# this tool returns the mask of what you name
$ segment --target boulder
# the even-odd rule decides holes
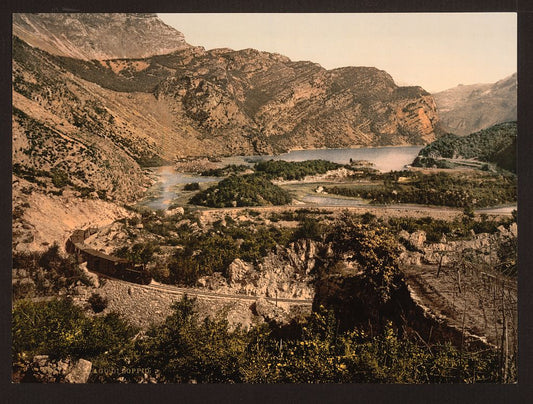
[[[410,235],[408,240],[409,240],[412,245],[418,249],[422,249],[426,240],[426,234],[423,230],[419,230],[414,232]]]
[[[276,304],[269,301],[263,298],[259,298],[254,304],[252,308],[255,313],[266,321],[274,321],[280,324],[286,323],[289,321],[288,314],[282,307],[276,306]]]
[[[169,209],[165,211],[165,215],[167,216],[171,216],[179,214],[180,215],[184,215],[185,212],[183,207],[177,207],[173,209]]]
[[[247,263],[237,258],[229,265],[228,270],[228,280],[230,285],[234,285],[237,283],[241,283],[246,280],[247,277],[253,272],[255,272],[253,264]]]
[[[82,359],[80,359],[73,367],[72,369],[66,377],[65,380],[68,383],[86,383],[90,375],[92,367],[92,362]]]
[[[216,291],[228,286],[226,280],[223,276],[221,272],[215,272],[211,275],[202,277],[197,280],[197,286],[204,287]]]
[[[409,240],[410,236],[410,235],[407,231],[403,230],[401,230],[398,234],[399,238],[402,238],[406,240]]]

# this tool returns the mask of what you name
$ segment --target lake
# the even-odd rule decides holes
[[[384,147],[348,149],[329,149],[299,150],[277,155],[251,156],[239,156],[224,158],[221,159],[224,164],[251,164],[260,161],[271,160],[300,161],[321,159],[341,164],[348,164],[351,160],[366,160],[374,163],[375,168],[383,172],[402,170],[407,165],[411,164],[416,157],[423,146],[397,146],[392,147]]]
[[[171,166],[164,166],[154,169],[154,171],[159,177],[159,182],[155,185],[156,189],[153,191],[158,194],[155,198],[151,198],[141,202],[142,205],[155,209],[167,209],[172,202],[172,200],[178,197],[180,192],[179,185],[196,182],[201,183],[219,181],[223,178],[215,177],[207,177],[191,174],[186,174],[178,172]]]
[[[375,168],[383,172],[401,170],[415,159],[422,146],[403,146],[399,147],[387,147],[344,149],[329,149],[299,150],[273,156],[268,155],[260,156],[238,156],[222,158],[222,165],[235,164],[242,164],[251,165],[255,162],[269,160],[301,161],[321,159],[341,164],[348,164],[351,160],[365,160],[375,164]],[[219,181],[223,178],[213,177],[205,177],[197,175],[177,172],[172,166],[165,166],[154,169],[155,174],[159,175],[159,182],[152,191],[157,195],[140,203],[143,205],[155,209],[167,209],[174,199],[178,197],[182,191],[179,185],[194,182],[202,183]],[[365,202],[359,201],[353,201],[354,204],[360,204]]]

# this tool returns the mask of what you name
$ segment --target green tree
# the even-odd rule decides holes
[[[368,288],[368,296],[371,301],[377,300],[380,304],[386,303],[391,297],[392,292],[401,285],[401,272],[398,266],[399,252],[397,242],[393,234],[384,226],[378,226],[359,223],[356,217],[346,214],[340,219],[327,236],[327,240],[331,242],[333,250],[336,254],[338,259],[345,259],[356,262],[360,265],[363,271],[362,277]]]
[[[139,365],[144,367],[148,366],[154,369],[159,369],[164,382],[188,382],[192,380],[200,383],[237,382],[243,382],[239,369],[246,346],[245,333],[238,329],[230,332],[227,320],[217,319],[210,319],[200,320],[194,311],[194,301],[185,297],[173,305],[173,312],[162,325],[151,329],[148,334],[150,338],[139,342],[137,349],[139,353]]]
[[[136,330],[121,319],[117,314],[111,313],[103,317],[88,318],[82,310],[68,299],[55,299],[47,302],[34,302],[26,300],[20,300],[14,304],[12,315],[12,332],[13,342],[12,349],[14,361],[23,360],[37,354],[46,354],[56,358],[81,357],[92,358],[127,343],[134,334]]]

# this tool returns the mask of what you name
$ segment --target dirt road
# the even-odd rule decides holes
[[[422,217],[429,216],[440,219],[452,220],[459,215],[462,215],[463,210],[458,208],[440,207],[409,204],[381,205],[353,206],[343,206],[337,205],[333,206],[310,204],[299,204],[297,205],[271,206],[245,207],[213,208],[201,209],[200,211],[203,217],[210,218],[220,218],[226,215],[238,215],[242,212],[248,210],[269,213],[280,213],[284,211],[294,211],[300,209],[316,209],[322,211],[328,211],[338,213],[345,211],[358,214],[370,213],[379,217],[400,217],[404,216],[415,217]],[[476,210],[477,214],[484,214],[496,216],[511,216],[513,210],[517,206],[500,207],[488,208]]]

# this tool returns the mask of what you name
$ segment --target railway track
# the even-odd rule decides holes
[[[232,300],[237,300],[253,302],[262,299],[274,303],[288,303],[292,305],[311,306],[314,300],[310,299],[278,298],[239,294],[229,294],[219,293],[193,288],[187,288],[164,284],[153,281],[147,285],[122,280],[108,275],[93,271],[89,271],[100,277],[123,283],[147,290],[152,290],[182,296],[186,295],[190,297],[196,297],[209,299]]]
[[[184,288],[171,285],[161,284],[152,280],[148,285],[141,282],[131,282],[106,273],[101,272],[92,268],[87,265],[87,269],[101,277],[133,285],[150,290],[156,290],[172,294],[184,296],[185,295],[211,299],[237,300],[254,302],[262,298],[268,301],[276,303],[288,303],[294,305],[300,305],[311,306],[313,301],[310,299],[297,299],[277,297],[255,296],[240,294],[228,294],[212,292],[191,288]],[[93,254],[97,254],[100,259],[115,259],[116,257],[106,255],[82,245],[86,235],[84,231],[78,230],[69,239],[69,243],[66,249],[72,253],[76,253],[76,249],[80,249],[86,252],[85,258],[88,263],[87,257]],[[72,242],[72,239],[73,239],[79,243]],[[126,260],[120,260],[121,263]]]
[[[313,299],[276,298],[263,296],[256,296],[240,294],[228,294],[212,292],[191,288],[186,288],[152,282],[151,284],[145,285],[134,284],[137,286],[145,289],[156,290],[178,295],[185,295],[206,298],[229,300],[241,300],[253,302],[259,300],[261,298],[273,303],[279,302],[280,303],[288,303],[294,305],[299,305],[312,306]]]

